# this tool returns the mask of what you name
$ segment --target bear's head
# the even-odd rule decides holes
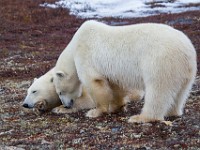
[[[74,100],[81,96],[82,92],[82,87],[77,75],[78,74],[69,74],[63,71],[59,70],[58,70],[54,72],[53,76],[53,80],[56,90],[57,94],[58,94],[61,101],[65,108],[71,108],[73,106]]]
[[[37,79],[35,77],[34,81],[30,87],[28,88],[27,95],[23,103],[23,107],[28,108],[35,108],[40,111],[46,111],[58,106],[61,105],[61,102],[58,95],[57,95],[54,84],[53,83],[53,77],[52,70],[49,71],[49,72]]]

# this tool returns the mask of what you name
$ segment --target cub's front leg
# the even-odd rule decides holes
[[[92,78],[87,78],[89,82],[85,82],[89,84],[87,85],[85,85],[91,97],[94,101],[96,105],[96,108],[94,109],[89,110],[85,116],[93,118],[101,116],[104,113],[108,113],[109,111],[109,105],[110,103],[113,99],[113,92],[109,85],[108,81],[106,79],[102,78],[98,78],[90,79]]]

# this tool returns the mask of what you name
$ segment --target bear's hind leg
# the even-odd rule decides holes
[[[140,123],[149,122],[160,120],[160,121],[164,120],[164,117],[173,103],[173,97],[168,90],[163,90],[162,88],[150,87],[152,86],[148,87],[148,86],[146,87],[145,102],[142,111],[143,112],[139,115],[132,116],[128,121],[129,122],[136,122]]]
[[[104,79],[92,79],[94,80],[90,80],[90,82],[88,86],[87,85],[88,93],[89,91],[91,97],[94,101],[96,104],[96,108],[94,109],[89,110],[86,115],[87,117],[91,117],[94,118],[100,116],[104,113],[108,113],[109,111],[109,104],[111,100],[112,102],[113,96],[113,92],[109,85],[108,81]]]
[[[189,94],[190,90],[192,86],[193,80],[188,81],[188,79],[183,86],[181,88],[180,92],[178,94],[174,104],[169,111],[168,110],[167,116],[181,116],[183,113],[183,108]]]

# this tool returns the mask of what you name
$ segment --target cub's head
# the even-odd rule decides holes
[[[60,71],[55,71],[53,75],[53,80],[56,90],[57,93],[65,108],[71,108],[73,106],[74,100],[81,96],[82,92],[82,88],[79,80],[77,74],[69,74],[59,70]]]
[[[36,108],[41,111],[44,111],[49,110],[62,104],[56,92],[55,87],[53,83],[53,77],[52,70],[49,71],[49,72],[37,79],[35,77],[34,81],[30,87],[28,88],[27,95],[23,103],[23,107],[28,108]]]

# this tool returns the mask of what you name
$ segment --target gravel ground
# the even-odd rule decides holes
[[[71,39],[76,30],[85,20],[69,15],[67,10],[63,9],[52,9],[39,7],[39,4],[46,2],[54,2],[54,0],[25,0],[23,1],[1,0],[0,15],[0,111],[0,150],[23,149],[66,149],[70,150],[79,149],[110,149],[114,150],[133,149],[143,150],[148,149],[189,149],[193,150],[200,149],[200,83],[199,72],[191,93],[184,110],[184,115],[180,117],[165,118],[173,122],[171,126],[159,122],[140,124],[133,124],[127,123],[127,119],[131,116],[140,112],[144,101],[128,104],[128,111],[110,115],[105,115],[96,119],[89,119],[83,116],[87,110],[82,111],[68,115],[56,115],[50,112],[45,113],[41,116],[37,116],[30,112],[26,112],[20,107],[26,95],[26,90],[30,85],[34,77],[38,77],[45,73],[54,66],[59,55]],[[186,33],[192,41],[197,51],[198,67],[198,71],[200,68],[200,11],[192,11],[178,14],[166,14],[142,18],[125,19],[105,18],[98,20],[113,25],[117,25],[132,24],[146,22],[154,22],[167,24]]]

